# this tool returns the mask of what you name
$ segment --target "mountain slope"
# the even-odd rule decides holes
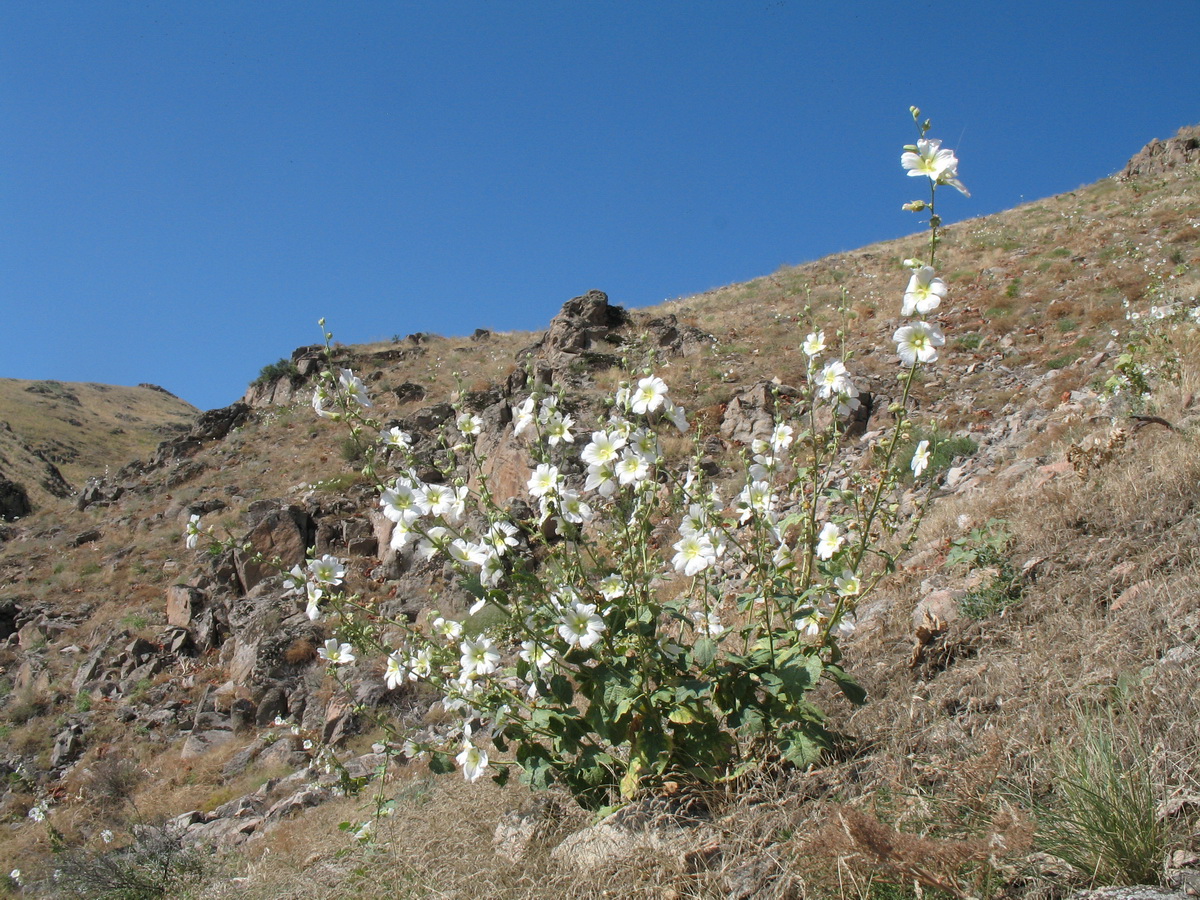
[[[58,469],[69,484],[77,491],[89,477],[99,476],[132,460],[150,455],[159,442],[186,429],[198,411],[186,402],[151,384],[128,387],[89,383],[0,379],[0,418],[31,449]],[[42,501],[46,500],[45,478],[27,476],[32,481],[27,487]],[[14,461],[13,466],[28,471],[34,464],[28,461],[18,464]],[[5,472],[12,480],[21,481],[21,477]]]
[[[33,879],[52,870],[45,829],[25,817],[40,798],[69,846],[102,855],[99,814],[125,847],[135,833],[126,802],[153,822],[188,813],[178,827],[240,852],[205,890],[208,897],[360,896],[853,896],[881,871],[963,859],[962,894],[973,878],[1015,894],[1062,892],[1072,879],[1038,856],[988,862],[959,841],[998,829],[1020,846],[1021,827],[1001,815],[1055,796],[1070,735],[1097,709],[1154,750],[1157,783],[1177,800],[1169,817],[1181,848],[1196,840],[1194,723],[1200,714],[1200,594],[1200,459],[1195,448],[1200,346],[1193,316],[1200,270],[1200,169],[1186,159],[947,228],[938,257],[951,291],[938,316],[949,340],[915,393],[921,425],[956,439],[918,543],[859,615],[859,634],[846,643],[847,665],[861,676],[873,700],[859,711],[829,700],[835,726],[852,739],[827,765],[713,790],[709,829],[684,851],[668,847],[585,874],[545,850],[514,860],[496,856],[491,837],[505,810],[529,798],[524,791],[433,777],[419,762],[400,769],[384,788],[397,814],[377,822],[386,852],[360,853],[337,824],[365,819],[361,799],[339,798],[311,761],[299,737],[270,723],[289,714],[316,745],[327,738],[354,772],[373,772],[375,732],[354,718],[314,652],[334,626],[310,620],[251,557],[186,550],[181,539],[189,514],[253,546],[301,556],[308,545],[349,559],[351,587],[392,614],[424,616],[434,588],[445,614],[473,602],[441,571],[403,569],[379,540],[376,494],[357,471],[358,451],[339,423],[316,418],[310,405],[312,348],[296,351],[297,374],[248,393],[253,409],[231,407],[148,461],[109,476],[114,501],[71,514],[41,511],[12,527],[0,554],[0,657],[11,691],[0,703],[10,780],[0,810],[14,825],[0,845]],[[702,435],[712,466],[734,483],[769,380],[798,384],[807,368],[800,346],[811,321],[844,330],[856,378],[875,402],[847,464],[863,457],[895,391],[897,364],[892,339],[906,275],[900,261],[921,252],[919,235],[846,253],[651,309],[617,312],[595,293],[571,300],[545,333],[428,337],[333,351],[366,382],[379,416],[427,439],[451,413],[444,402],[453,390],[485,420],[480,446],[499,496],[524,496],[528,465],[514,450],[507,412],[531,379],[559,387],[582,420],[617,383],[620,358],[651,359]],[[891,840],[891,857],[859,869],[870,842],[821,830],[839,804],[851,804],[933,844]],[[369,661],[354,670],[359,701],[384,706],[416,729],[438,720],[417,691],[381,700],[379,666]],[[953,543],[997,557],[968,571],[947,563]],[[553,841],[588,824],[582,812],[565,807]],[[136,774],[114,800],[122,759]],[[843,860],[823,885],[820,865]],[[1179,158],[1172,148],[1145,157]]]

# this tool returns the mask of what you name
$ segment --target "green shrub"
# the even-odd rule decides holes
[[[256,385],[263,385],[284,377],[295,378],[299,377],[299,372],[294,362],[289,358],[283,357],[275,362],[263,366],[258,375],[251,384]]]

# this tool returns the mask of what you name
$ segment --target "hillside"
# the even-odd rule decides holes
[[[1126,784],[1147,776],[1150,814],[1167,835],[1153,877],[1178,888],[1200,878],[1200,651],[1200,456],[1195,447],[1200,377],[1200,175],[1195,128],[1139,153],[1122,176],[945,229],[937,263],[950,291],[936,318],[948,337],[939,360],[912,385],[913,434],[943,441],[930,488],[904,481],[890,499],[902,520],[932,497],[916,536],[856,614],[857,631],[842,640],[845,668],[860,679],[870,700],[856,708],[823,688],[816,694],[842,740],[814,766],[777,765],[711,786],[699,798],[640,801],[600,826],[566,794],[433,774],[427,762],[395,760],[396,739],[371,722],[374,710],[417,739],[446,727],[447,714],[409,684],[385,691],[383,655],[366,651],[335,680],[316,649],[351,632],[334,615],[311,619],[263,556],[301,564],[309,547],[347,560],[347,584],[372,620],[388,615],[429,627],[432,608],[482,631],[473,593],[439,563],[419,562],[393,549],[362,449],[343,423],[316,416],[311,403],[323,348],[298,348],[289,370],[227,409],[208,412],[150,454],[149,431],[185,416],[169,399],[136,408],[137,423],[116,418],[125,408],[73,384],[34,394],[92,435],[107,434],[103,452],[49,429],[25,440],[62,457],[70,479],[102,458],[113,468],[82,510],[42,509],[7,527],[0,555],[0,771],[9,776],[0,803],[0,855],[19,868],[28,894],[97,896],[105,871],[180,873],[167,897],[783,897],[1062,896],[1091,879],[1046,850],[1048,822],[1104,759]],[[483,474],[449,469],[466,486],[525,503],[531,462],[513,427],[513,410],[536,385],[553,389],[580,423],[595,420],[628,366],[650,365],[688,415],[693,430],[662,442],[671,466],[696,453],[727,499],[738,494],[753,440],[772,426],[775,398],[807,380],[806,332],[843,333],[863,402],[831,467],[846,486],[871,464],[899,396],[894,333],[907,274],[900,261],[920,254],[928,237],[912,235],[648,309],[624,310],[597,290],[568,301],[545,332],[420,335],[369,346],[331,346],[331,362],[360,376],[380,422],[410,432],[428,481],[458,453],[479,458]],[[447,451],[436,438],[459,414],[450,399],[481,419],[472,450]],[[190,515],[232,544],[209,553],[182,541]],[[119,468],[113,442],[143,425],[141,460]],[[14,434],[33,428],[12,412]]]
[[[47,487],[46,463],[51,464],[76,491],[82,488],[88,477],[101,476],[135,459],[148,457],[160,442],[185,430],[199,411],[161,388],[150,385],[128,387],[89,383],[0,379],[0,422],[5,422],[27,449],[7,454],[2,473],[7,477],[26,486],[35,499],[35,505],[44,505],[50,496],[61,496],[64,491]]]

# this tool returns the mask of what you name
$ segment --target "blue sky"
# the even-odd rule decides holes
[[[957,151],[972,199],[949,195],[941,208],[949,221],[995,212],[1109,176],[1148,141],[1200,121],[1200,2],[887,2],[538,0],[455,2],[143,2],[10,0],[0,5],[0,295],[9,335],[0,362],[0,377],[159,384],[204,409],[232,403],[262,366],[319,337],[316,319],[325,315],[338,340],[360,342],[421,331],[461,336],[477,328],[538,330],[572,296],[599,287],[616,303],[641,306],[766,274],[780,267],[918,230],[900,204],[919,195],[898,165],[901,146],[916,137],[907,107],[916,103],[935,120],[932,134]]]

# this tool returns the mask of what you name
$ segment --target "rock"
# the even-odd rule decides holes
[[[247,818],[217,819],[210,822],[191,826],[186,833],[187,839],[196,844],[217,847],[233,847],[245,842],[249,837],[263,822],[263,818]]]
[[[400,402],[418,401],[424,399],[426,395],[426,390],[422,385],[411,382],[404,382],[393,389],[394,394]]]
[[[83,747],[82,737],[83,727],[77,724],[72,724],[57,735],[50,759],[51,769],[57,769],[75,760],[82,751]]]
[[[352,704],[349,699],[339,695],[331,699],[326,707],[325,720],[322,732],[322,741],[329,746],[334,746],[357,729],[357,719]]]
[[[239,579],[245,591],[249,593],[265,578],[276,573],[276,569],[269,564],[256,562],[253,557],[259,553],[265,559],[279,558],[285,570],[304,562],[308,547],[314,543],[315,530],[312,520],[305,511],[295,505],[275,509],[263,516],[242,541],[242,545],[249,544],[249,551],[236,552],[234,557]]]
[[[265,739],[259,738],[252,742],[232,756],[222,769],[222,775],[227,779],[231,779],[241,775],[252,765],[259,756],[269,745]]]
[[[0,477],[0,519],[7,521],[15,521],[29,514],[33,508],[26,490],[23,486],[4,477]]]
[[[656,860],[673,859],[677,868],[686,870],[697,848],[719,844],[719,835],[702,816],[689,812],[687,798],[653,798],[633,803],[607,817],[597,824],[568,836],[551,853],[552,858],[585,874],[611,869],[641,855],[652,855]]]
[[[192,626],[193,619],[207,606],[208,596],[204,591],[190,585],[176,584],[168,587],[166,593],[166,617],[169,625],[185,628]]]
[[[217,730],[194,732],[185,740],[180,756],[181,760],[187,760],[197,758],[218,747],[222,746],[232,740],[234,736],[231,731]]]
[[[548,845],[561,827],[563,816],[563,808],[556,798],[536,795],[531,801],[516,810],[512,810],[502,816],[493,833],[493,849],[496,854],[518,864],[533,849]]]
[[[775,426],[776,396],[796,396],[796,391],[792,388],[770,382],[761,382],[731,398],[722,419],[720,429],[721,437],[749,446],[756,439],[767,439]]]
[[[295,815],[306,809],[314,807],[327,801],[333,796],[331,791],[321,788],[310,788],[305,788],[278,802],[269,809],[265,817],[268,822],[275,822]]]
[[[283,719],[287,718],[289,709],[286,692],[280,686],[269,686],[260,698],[257,705],[256,724],[260,727],[268,727],[278,718]]]
[[[238,734],[243,734],[251,730],[256,725],[256,708],[253,702],[245,698],[236,698],[230,706],[230,721],[233,731]]]
[[[262,751],[257,760],[257,766],[261,769],[283,769],[298,770],[306,768],[309,762],[309,757],[301,748],[301,740],[297,735],[286,734],[281,736]]]
[[[1177,169],[1200,164],[1200,126],[1184,127],[1172,138],[1165,141],[1153,140],[1129,160],[1119,177],[1124,181],[1135,177],[1167,174]]]
[[[1140,885],[1124,887],[1108,887],[1078,891],[1070,895],[1070,900],[1190,900],[1188,893],[1155,886]]]
[[[79,547],[87,543],[92,543],[101,539],[102,535],[98,529],[88,529],[78,534],[68,542],[68,546],[73,547]]]

